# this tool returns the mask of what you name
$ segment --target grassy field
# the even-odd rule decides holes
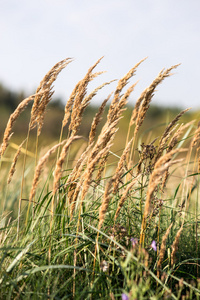
[[[197,120],[191,120],[191,114],[186,110],[178,112],[174,117],[164,115],[159,122],[154,124],[148,119],[149,107],[153,96],[159,85],[178,65],[161,71],[152,83],[142,92],[133,109],[127,107],[127,102],[135,87],[135,83],[130,83],[142,61],[137,64],[117,83],[115,91],[105,99],[97,110],[96,115],[89,120],[84,118],[84,114],[94,96],[108,83],[104,83],[88,95],[87,90],[89,83],[102,73],[94,71],[101,59],[96,62],[87,72],[85,76],[75,87],[66,103],[61,122],[56,122],[52,127],[60,130],[58,139],[44,142],[45,138],[44,130],[46,110],[53,94],[52,86],[58,75],[72,60],[65,59],[54,66],[41,81],[35,94],[23,100],[9,117],[2,139],[0,150],[1,183],[0,258],[0,299],[150,299],[200,299],[199,251],[199,170],[200,166],[199,149],[200,128]],[[23,112],[30,108],[30,117],[22,125],[27,129],[25,136],[18,134],[15,138],[15,127]]]

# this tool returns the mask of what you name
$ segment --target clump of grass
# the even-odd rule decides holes
[[[181,111],[166,127],[159,137],[152,135],[140,137],[140,132],[156,88],[178,65],[161,71],[156,78],[142,93],[138,99],[128,121],[126,143],[117,147],[121,150],[121,155],[114,154],[112,149],[116,142],[116,135],[129,98],[138,82],[128,85],[143,60],[130,69],[118,82],[114,91],[102,103],[92,121],[90,131],[87,137],[78,136],[84,112],[93,97],[106,85],[113,84],[113,81],[103,83],[88,94],[87,90],[89,83],[104,72],[94,72],[96,66],[100,64],[101,58],[87,71],[83,79],[78,82],[67,101],[64,111],[59,140],[40,158],[39,152],[40,142],[39,138],[43,126],[45,112],[54,92],[52,85],[58,75],[72,60],[68,58],[56,64],[43,78],[35,94],[22,101],[8,120],[0,150],[0,158],[4,158],[11,136],[13,125],[26,106],[33,101],[28,130],[22,166],[18,160],[24,141],[18,148],[11,165],[10,171],[5,165],[1,165],[1,176],[7,173],[8,179],[3,201],[8,201],[12,194],[10,181],[14,187],[14,172],[20,174],[21,186],[15,185],[16,200],[12,202],[12,215],[3,209],[0,223],[1,263],[0,281],[1,285],[0,298],[5,299],[120,299],[189,299],[200,297],[198,223],[199,209],[198,205],[199,193],[199,128],[193,120],[179,126],[178,122],[188,109]],[[35,164],[27,160],[30,131],[37,126],[35,156]],[[49,169],[46,181],[43,177],[45,167]],[[72,146],[79,142],[76,155]],[[99,135],[96,128],[102,124]],[[116,159],[114,163],[110,158],[113,154]],[[14,213],[18,201],[18,214]],[[184,179],[179,175],[184,173]]]

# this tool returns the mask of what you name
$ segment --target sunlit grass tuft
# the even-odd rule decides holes
[[[52,85],[58,75],[72,60],[66,59],[56,64],[44,77],[35,94],[23,100],[9,118],[0,149],[1,161],[1,205],[0,236],[1,264],[0,279],[0,299],[196,299],[200,298],[199,254],[199,170],[199,128],[195,120],[184,123],[179,123],[182,117],[188,110],[181,111],[176,117],[168,122],[159,137],[154,132],[142,131],[146,115],[156,89],[178,64],[160,72],[156,78],[140,96],[127,121],[127,130],[120,145],[116,136],[127,106],[128,99],[134,90],[136,83],[127,86],[143,60],[130,69],[117,83],[115,91],[105,99],[93,119],[87,136],[79,136],[85,110],[99,90],[113,81],[104,83],[88,95],[87,90],[89,83],[104,72],[93,72],[102,59],[100,59],[89,69],[83,79],[78,82],[71,94],[64,109],[59,139],[45,149],[41,148],[41,135],[45,119],[46,108],[53,94]],[[17,146],[12,141],[13,125],[31,100],[33,104],[26,138]],[[33,144],[34,127],[37,127]],[[119,153],[112,149],[119,149]]]

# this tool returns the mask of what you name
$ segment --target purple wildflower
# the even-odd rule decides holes
[[[138,239],[136,238],[132,238],[130,239],[133,247],[134,249],[135,247],[138,243]]]
[[[153,240],[151,244],[152,249],[155,251],[157,251],[157,248],[155,240]]]
[[[124,293],[120,296],[122,296],[122,300],[129,300],[129,297]]]

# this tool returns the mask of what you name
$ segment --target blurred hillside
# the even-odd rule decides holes
[[[147,141],[147,137],[151,140],[161,134],[166,126],[181,110],[177,108],[165,108],[151,105],[141,129],[140,139]],[[43,130],[40,138],[43,144],[46,145],[59,139],[61,125],[64,114],[64,105],[61,99],[53,99],[48,105],[45,117]],[[24,92],[12,92],[1,84],[0,85],[0,138],[2,139],[5,128],[10,115],[21,101],[27,96]],[[20,116],[13,128],[14,136],[13,134],[12,141],[19,144],[23,138],[26,137],[27,133],[30,116],[31,107],[28,107]],[[120,151],[121,146],[125,142],[129,121],[134,107],[128,106],[124,113],[119,126],[119,130],[116,137],[119,141],[119,149],[115,149]],[[92,120],[99,108],[95,106],[89,106],[85,111],[79,134],[87,138],[89,133]],[[199,115],[199,112],[189,112],[183,116],[179,122],[187,122],[193,119],[197,119]],[[106,118],[106,110],[103,119],[99,125],[97,134],[98,134]],[[67,135],[67,125],[64,132],[65,138]],[[30,134],[34,135],[34,129]]]

